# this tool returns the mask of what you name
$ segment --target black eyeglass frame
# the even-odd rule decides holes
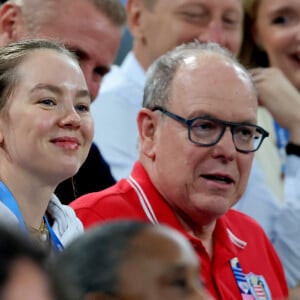
[[[249,153],[257,151],[260,147],[264,139],[269,136],[269,132],[257,125],[252,124],[248,123],[242,123],[230,122],[210,117],[197,117],[190,119],[186,119],[169,111],[164,108],[160,106],[156,106],[151,109],[153,111],[159,111],[173,119],[184,125],[188,127],[188,137],[190,141],[194,144],[201,146],[208,147],[215,145],[220,141],[223,136],[225,132],[227,127],[230,127],[231,132],[234,145],[237,151],[243,153]],[[194,141],[191,137],[191,131],[192,125],[195,120],[203,120],[214,121],[223,125],[223,128],[218,138],[213,143],[205,144]],[[236,145],[234,139],[234,129],[241,126],[249,126],[255,128],[257,132],[259,132],[262,136],[260,141],[256,148],[252,150],[247,150],[239,149]]]

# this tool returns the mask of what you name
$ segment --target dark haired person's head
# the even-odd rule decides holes
[[[64,279],[57,274],[53,273],[49,268],[49,261],[48,252],[31,240],[20,231],[7,227],[0,226],[0,300],[14,300],[18,299],[27,300],[74,300],[78,299],[74,289],[64,281]]]
[[[59,256],[56,264],[67,278],[80,288],[87,299],[124,299],[150,299],[154,300],[167,299],[204,299],[205,292],[201,284],[199,262],[190,244],[181,234],[170,228],[159,225],[154,225],[137,221],[116,221],[91,229],[68,246]]]

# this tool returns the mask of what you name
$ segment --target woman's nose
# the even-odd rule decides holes
[[[77,112],[74,107],[70,108],[64,108],[63,111],[62,115],[59,120],[59,125],[62,127],[79,128],[81,124],[81,118]]]

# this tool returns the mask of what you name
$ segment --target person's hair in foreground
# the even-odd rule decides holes
[[[100,297],[116,297],[116,299],[150,299],[156,300],[163,299],[171,299],[166,296],[173,295],[172,299],[209,299],[206,294],[199,278],[199,265],[198,260],[189,242],[179,233],[172,229],[165,226],[155,225],[140,221],[116,221],[107,223],[89,230],[83,235],[69,245],[57,258],[55,268],[60,268],[65,278],[68,278],[73,285],[77,286],[79,290],[86,299],[103,299]],[[161,288],[157,283],[160,280],[165,282]],[[186,297],[177,298],[179,294]]]
[[[25,237],[21,231],[11,229],[0,225],[0,300],[7,300],[17,299],[30,300],[74,300],[79,299],[75,293],[75,291],[60,275],[49,269],[49,258],[47,252],[37,244]]]

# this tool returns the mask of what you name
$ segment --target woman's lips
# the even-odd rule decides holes
[[[79,148],[80,144],[79,140],[77,138],[73,137],[59,137],[51,140],[51,142],[57,146],[61,147],[65,149],[72,150],[76,150]]]

